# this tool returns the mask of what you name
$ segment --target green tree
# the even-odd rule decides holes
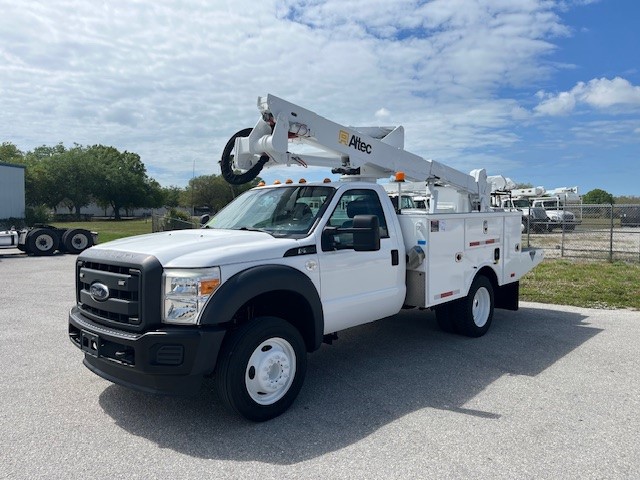
[[[88,149],[89,156],[96,166],[96,184],[94,194],[95,198],[103,204],[108,204],[113,208],[115,220],[121,219],[121,210],[138,207],[155,207],[162,198],[159,184],[147,176],[146,169],[138,154],[130,152],[120,152],[116,148],[99,145],[94,145]]]
[[[45,145],[37,147],[32,151],[27,152],[24,156],[24,163],[26,167],[25,176],[25,187],[26,205],[33,207],[38,207],[45,205],[51,209],[55,209],[59,203],[63,201],[65,197],[62,191],[63,186],[58,183],[59,181],[55,176],[55,158],[65,153],[67,150],[61,143],[53,147],[45,146]]]
[[[213,214],[225,206],[234,198],[245,191],[257,185],[260,179],[258,178],[246,184],[237,186],[227,183],[222,176],[213,174],[193,178],[189,182],[182,197],[182,205],[190,207],[208,207]]]
[[[180,199],[183,191],[180,187],[174,186],[168,187],[162,187],[163,198],[163,202],[164,206],[173,208],[177,207],[181,204]]]
[[[0,163],[17,164],[24,164],[24,156],[23,152],[18,149],[17,146],[10,142],[3,142],[0,146]]]
[[[74,147],[61,153],[54,155],[44,162],[49,177],[54,184],[58,186],[58,195],[54,197],[53,202],[61,196],[63,197],[59,203],[66,203],[79,219],[82,207],[89,205],[92,201],[95,188],[96,175],[94,165],[91,161],[86,148],[76,144]]]
[[[614,204],[615,202],[613,195],[601,189],[595,189],[590,191],[583,195],[582,200],[584,204]]]
[[[24,162],[26,166],[26,204],[33,207],[45,205],[54,210],[61,204],[66,205],[79,216],[81,208],[91,203],[95,177],[93,166],[87,156],[87,148],[77,144],[68,150],[62,143],[53,147],[45,146],[40,146],[29,152],[24,157]]]
[[[163,187],[154,179],[147,177],[145,181],[145,185],[146,195],[144,201],[138,206],[141,207],[154,208],[158,208],[164,206],[166,197]]]

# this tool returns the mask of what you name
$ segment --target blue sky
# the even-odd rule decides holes
[[[598,187],[616,195],[640,195],[640,28],[640,2],[633,0],[325,0],[238,0],[183,3],[144,0],[103,2],[64,0],[12,2],[0,0],[0,138],[26,151],[43,144],[105,144],[140,154],[150,175],[164,185],[184,186],[193,175],[219,173],[217,162],[227,138],[237,130],[254,125],[258,117],[256,97],[273,93],[340,123],[351,125],[404,125],[406,150],[465,171],[485,167],[490,175],[502,174],[518,182],[547,187],[578,186],[581,194]],[[265,170],[263,177],[322,178],[326,170],[293,168]]]

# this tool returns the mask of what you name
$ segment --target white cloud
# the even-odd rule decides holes
[[[542,99],[541,103],[535,107],[534,112],[539,115],[565,115],[570,113],[581,103],[597,109],[606,109],[612,107],[624,107],[636,110],[640,105],[640,86],[633,86],[628,80],[618,77],[611,80],[604,78],[590,80],[588,83],[580,82],[569,91],[556,94],[550,94],[540,91],[536,96]]]
[[[377,110],[374,115],[376,119],[384,121],[390,117],[390,112],[384,107]]]
[[[555,96],[548,96],[543,94],[544,99],[539,105],[535,107],[535,113],[542,115],[552,115],[552,116],[568,114],[575,108],[576,101],[575,96],[568,92],[562,92]],[[536,96],[540,97],[540,91]]]
[[[548,0],[486,0],[480,1],[452,0],[372,2],[368,0],[220,0],[215,2],[173,3],[116,0],[101,3],[66,0],[24,3],[0,0],[0,31],[4,32],[0,48],[0,98],[3,114],[0,118],[1,135],[24,150],[43,144],[101,143],[139,153],[151,174],[164,185],[185,184],[196,165],[196,175],[216,173],[220,153],[230,134],[256,123],[255,98],[269,92],[302,105],[343,124],[364,125],[396,120],[406,125],[406,148],[427,157],[446,159],[461,158],[480,148],[505,148],[519,141],[512,128],[514,120],[526,120],[527,114],[516,100],[499,95],[502,88],[519,88],[548,77],[552,67],[542,59],[554,49],[553,38],[570,34]],[[595,104],[618,101],[619,86],[614,93],[594,88],[584,101]],[[544,94],[549,111],[554,111],[555,96]]]

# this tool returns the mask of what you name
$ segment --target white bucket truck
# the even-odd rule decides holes
[[[434,309],[438,323],[444,330],[474,337],[487,333],[495,308],[518,309],[519,279],[543,259],[542,250],[522,248],[519,212],[491,211],[485,170],[464,173],[404,151],[403,128],[353,128],[340,125],[271,94],[258,100],[260,118],[255,127],[240,131],[229,140],[220,164],[224,177],[233,184],[252,180],[263,167],[297,164],[330,166],[343,175],[342,181],[309,183],[303,180],[255,188],[241,195],[199,229],[156,233],[105,243],[84,251],[77,260],[76,304],[69,314],[69,338],[84,354],[84,365],[103,378],[139,390],[164,393],[187,393],[199,390],[203,377],[212,376],[222,402],[249,420],[264,421],[285,412],[301,389],[306,370],[307,354],[336,339],[336,332],[396,314],[403,308]],[[395,209],[385,189],[375,181],[399,172],[423,184],[430,200],[428,211]],[[320,154],[292,153],[297,144],[319,148]]]
[[[529,207],[530,217],[524,219],[531,222],[531,227],[544,227],[543,230],[551,231],[557,229],[572,231],[581,223],[574,213],[566,208],[572,204],[579,204],[581,200],[578,191],[578,187],[563,187],[547,190],[541,186],[528,188],[505,190],[508,195],[500,197],[503,208],[516,208],[524,210],[522,215],[526,215],[526,208]],[[548,218],[544,221],[542,211]],[[523,228],[527,222],[523,220]]]

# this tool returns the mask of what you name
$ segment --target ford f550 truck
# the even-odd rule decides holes
[[[469,175],[403,150],[403,128],[355,128],[339,125],[276,96],[259,97],[260,118],[255,127],[239,131],[227,143],[220,162],[223,176],[234,184],[254,179],[261,169],[275,165],[333,165],[342,181],[292,182],[254,188],[237,198],[199,229],[156,233],[108,242],[88,249],[77,258],[76,304],[69,314],[69,339],[84,353],[84,365],[103,378],[128,387],[149,392],[181,394],[197,392],[204,377],[211,376],[222,403],[248,419],[261,422],[281,414],[293,403],[304,382],[308,354],[336,339],[336,332],[397,314],[403,308],[433,309],[443,330],[477,338],[488,332],[495,308],[517,309],[519,279],[542,260],[543,251],[521,247],[521,213],[491,210],[485,170],[478,170]],[[398,172],[423,184],[430,201],[428,210],[395,208],[383,186],[375,181]],[[324,154],[293,153],[289,150],[299,144],[320,148]],[[401,197],[403,175],[398,173],[396,184]]]

